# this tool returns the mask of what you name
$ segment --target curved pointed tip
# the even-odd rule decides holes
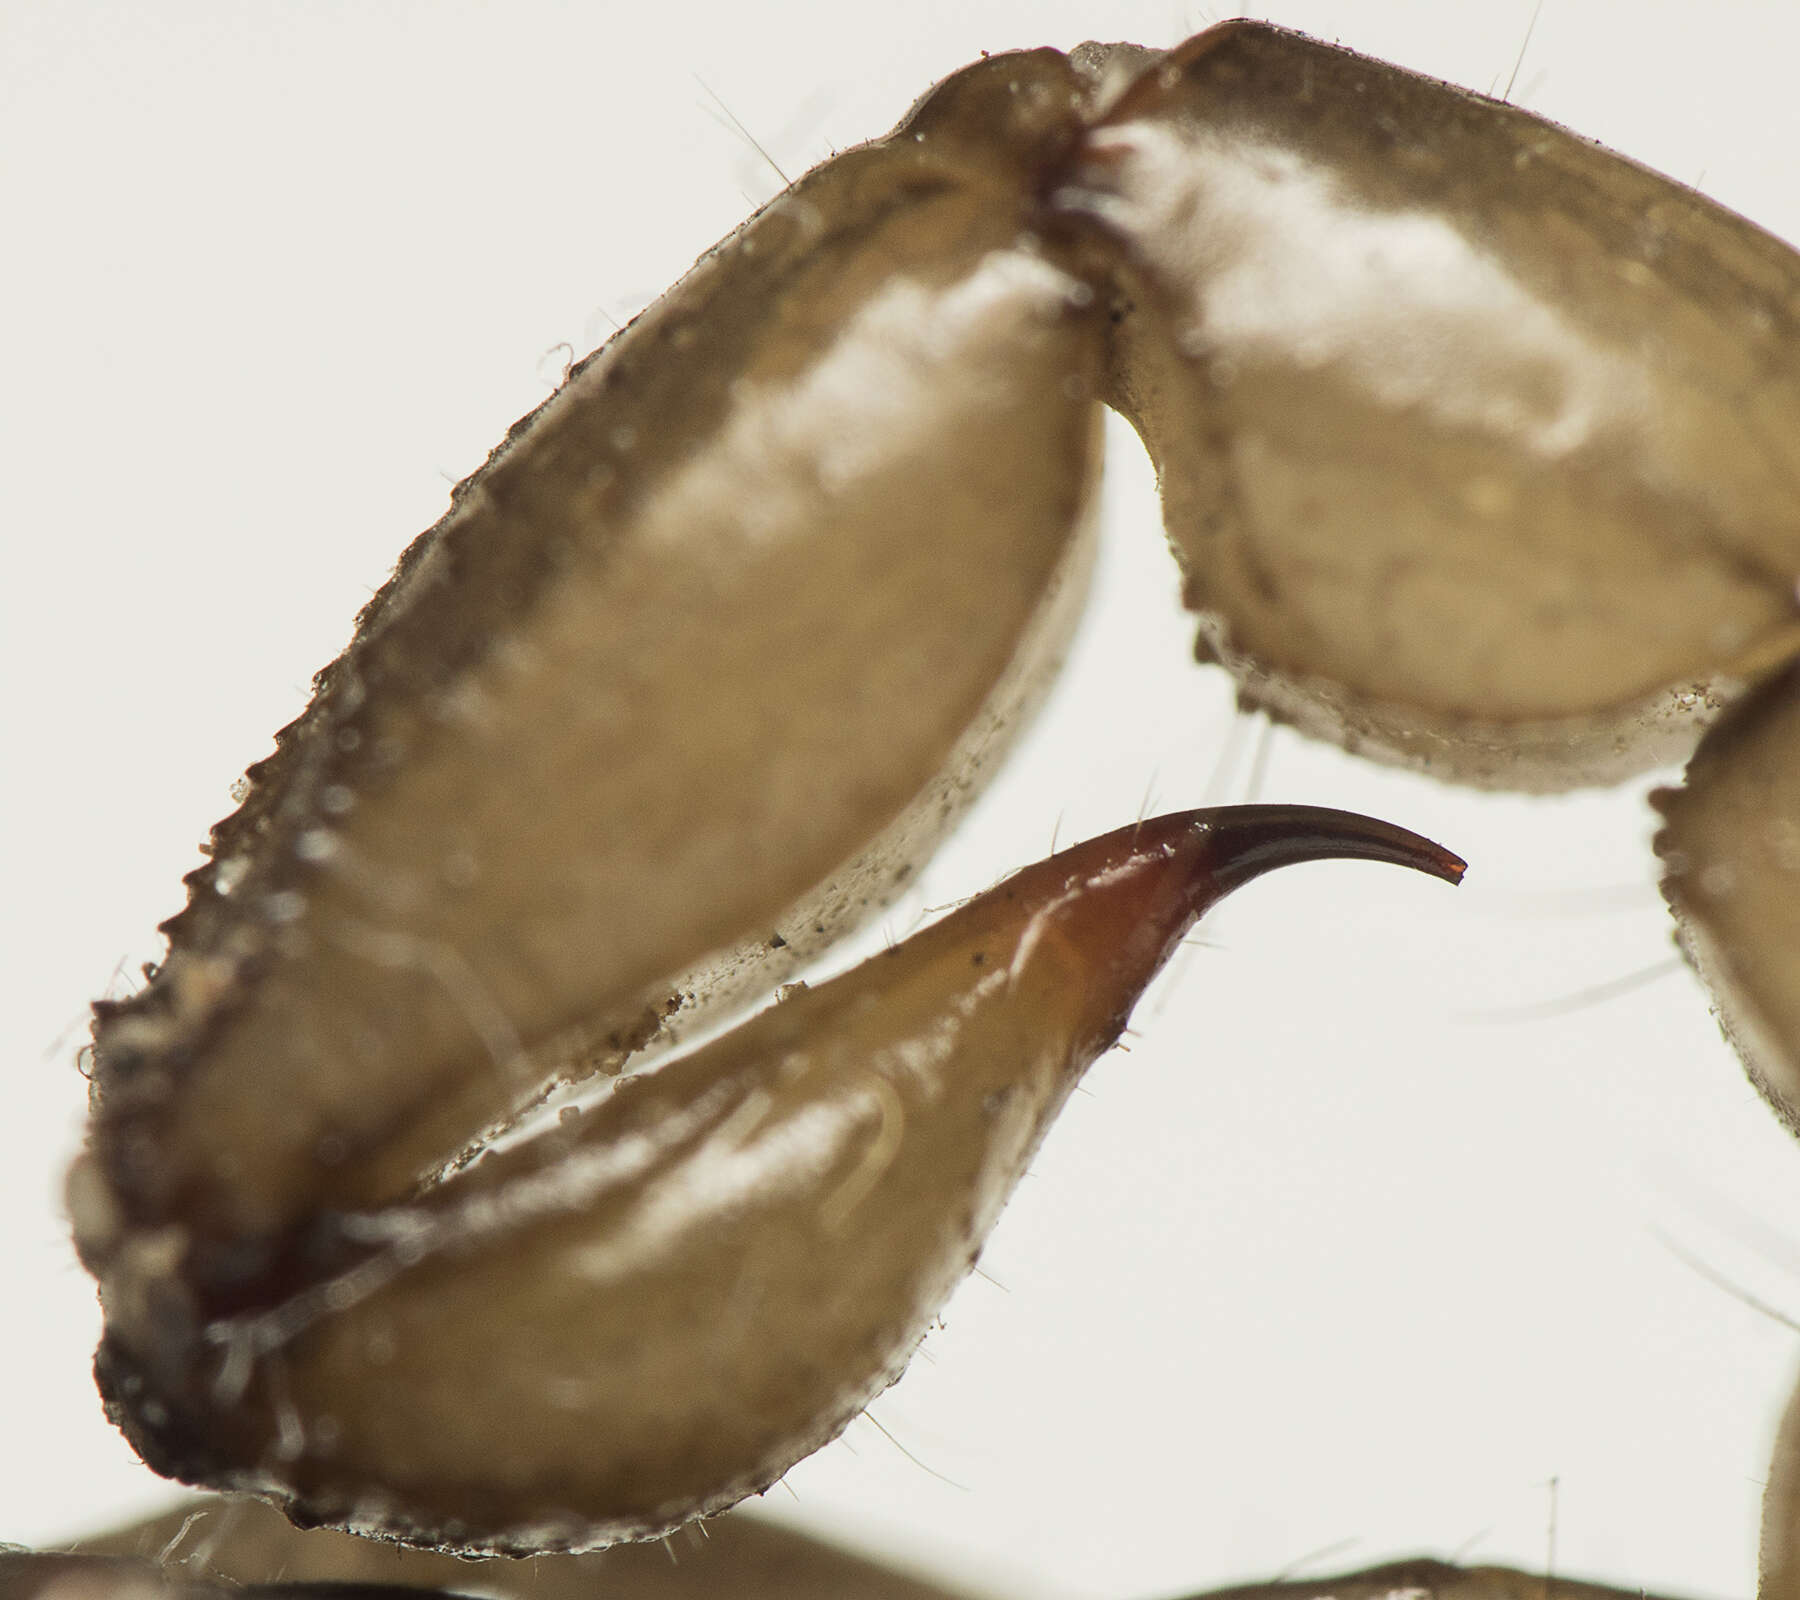
[[[1146,980],[1192,923],[1225,896],[1264,873],[1303,862],[1327,859],[1364,859],[1411,868],[1454,884],[1461,880],[1466,864],[1450,851],[1412,831],[1359,814],[1303,805],[1253,805],[1185,811],[1147,819],[1073,847],[1005,882],[1006,910],[1014,917],[1033,917],[1047,904],[1074,906],[1071,889],[1080,889],[1081,920],[1098,949],[1116,953],[1129,947],[1147,962],[1138,983]]]
[[[1407,829],[1363,815],[1323,807],[1272,804],[1216,808],[1189,812],[1186,817],[1206,834],[1206,869],[1202,903],[1209,904],[1255,877],[1284,866],[1322,859],[1365,859],[1409,868],[1454,884],[1460,883],[1468,864],[1446,848]]]

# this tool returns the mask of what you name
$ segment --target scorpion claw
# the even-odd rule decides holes
[[[1008,878],[928,929],[838,978],[795,994],[709,1046],[618,1084],[598,1103],[452,1176],[408,1205],[315,1219],[296,1234],[174,1249],[164,1226],[157,1288],[180,1288],[191,1315],[134,1349],[128,1320],[114,1323],[98,1364],[111,1409],[145,1456],[170,1473],[279,1498],[298,1519],[476,1552],[590,1547],[656,1533],[760,1491],[837,1433],[899,1375],[986,1237],[1080,1074],[1118,1038],[1135,1001],[1201,912],[1236,887],[1276,867],[1323,857],[1376,858],[1456,880],[1463,863],[1415,834],[1347,812],[1269,805],[1159,816],[1076,846]]]

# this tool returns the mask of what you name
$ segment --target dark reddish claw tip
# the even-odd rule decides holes
[[[1465,865],[1458,857],[1413,832],[1368,817],[1326,808],[1292,805],[1260,805],[1190,811],[1154,817],[1085,842],[1024,870],[937,926],[943,931],[956,927],[958,918],[1005,924],[1020,950],[1019,960],[1050,942],[1073,970],[1090,1022],[1075,1031],[1098,1051],[1113,1042],[1144,988],[1200,916],[1227,894],[1266,872],[1313,859],[1358,858],[1409,867],[1453,883],[1460,880]],[[1054,924],[1054,941],[1042,936]],[[1093,1056],[1077,1052],[1082,1066]]]
[[[1328,859],[1366,859],[1409,868],[1457,885],[1466,871],[1466,862],[1438,844],[1404,828],[1362,815],[1328,808],[1299,805],[1248,805],[1192,811],[1185,817],[1208,835],[1205,881],[1197,890],[1201,909],[1265,872],[1306,861]]]
[[[1078,923],[1097,954],[1116,969],[1131,1000],[1194,921],[1225,896],[1262,874],[1291,865],[1319,859],[1365,859],[1412,868],[1452,883],[1460,881],[1466,864],[1451,852],[1409,830],[1359,814],[1301,805],[1256,805],[1186,811],[1151,818],[1073,847],[1002,884],[1006,903],[1021,914],[1034,914],[1050,904],[1075,903],[1068,892],[1079,887],[1080,917],[1071,917],[1063,932],[1072,939]]]

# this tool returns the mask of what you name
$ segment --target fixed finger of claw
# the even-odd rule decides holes
[[[151,1348],[114,1323],[97,1365],[111,1410],[149,1461],[176,1475],[278,1496],[302,1519],[471,1550],[578,1548],[654,1533],[757,1492],[839,1431],[898,1374],[981,1244],[1057,1111],[1090,1061],[1115,1042],[1137,997],[1202,910],[1253,876],[1294,862],[1337,856],[1394,862],[1455,881],[1463,863],[1413,833],[1365,818],[1308,807],[1263,806],[1159,817],[1076,847],[1011,877],[930,928],[841,977],[790,997],[711,1045],[619,1084],[595,1106],[527,1143],[483,1159],[408,1206],[320,1217],[299,1230],[211,1249],[195,1242],[160,1291],[187,1307]]]

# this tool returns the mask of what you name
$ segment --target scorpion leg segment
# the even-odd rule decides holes
[[[1059,1108],[1088,1064],[1116,1041],[1135,1000],[1201,911],[1234,887],[1274,867],[1327,856],[1373,858],[1457,880],[1463,863],[1415,834],[1364,818],[1307,807],[1262,806],[1159,817],[1075,847],[1010,878],[927,930],[839,978],[786,999],[711,1045],[619,1083],[596,1105],[517,1147],[489,1155],[407,1205],[323,1217],[282,1235],[187,1246],[155,1343],[134,1347],[116,1320],[97,1361],[112,1412],[146,1458],[166,1472],[284,1499],[297,1519],[467,1550],[580,1548],[658,1532],[759,1491],[839,1431],[897,1376],[980,1246]]]
[[[1679,942],[1713,994],[1722,1028],[1741,1056],[1755,1085],[1790,1129],[1800,1133],[1800,670],[1788,669],[1730,708],[1703,740],[1681,789],[1659,791],[1653,798],[1665,820],[1655,844],[1664,866],[1663,889],[1680,926]]]
[[[627,1546],[578,1555],[554,1554],[475,1569],[451,1555],[379,1545],[321,1530],[297,1531],[264,1506],[195,1501],[56,1555],[0,1554],[0,1590],[19,1600],[64,1593],[58,1582],[80,1576],[98,1587],[131,1581],[136,1600],[217,1600],[242,1590],[225,1587],[280,1572],[282,1584],[255,1587],[255,1600],[351,1600],[342,1586],[366,1583],[372,1600],[389,1594],[375,1585],[398,1584],[393,1600],[447,1600],[473,1583],[495,1600],[590,1600],[597,1595],[630,1595],[636,1600],[697,1600],[722,1594],[745,1600],[967,1600],[967,1595],[872,1563],[780,1525],[745,1517],[723,1517],[673,1550]],[[1416,1559],[1322,1577],[1247,1584],[1193,1594],[1194,1600],[1500,1600],[1659,1600],[1643,1588],[1624,1589],[1494,1566],[1460,1567],[1438,1560]],[[144,1559],[171,1548],[204,1550],[201,1572]],[[1764,1600],[1787,1593],[1766,1587],[1773,1573],[1765,1566]]]
[[[0,1593],[7,1600],[454,1600],[474,1593],[492,1600],[800,1600],[975,1600],[967,1590],[947,1588],[766,1519],[734,1515],[713,1519],[662,1544],[621,1545],[581,1554],[555,1554],[474,1564],[455,1555],[380,1543],[325,1529],[296,1529],[273,1508],[246,1501],[203,1497],[56,1553],[20,1553],[0,1546]]]
[[[1793,1600],[1800,1592],[1800,1380],[1791,1392],[1779,1424],[1765,1489],[1758,1555],[1758,1600]]]
[[[1350,749],[1486,786],[1545,789],[1615,780],[1683,756],[1718,702],[1800,651],[1800,259],[1790,247],[1703,197],[1520,109],[1258,23],[1212,28],[1152,65],[1100,112],[1053,204],[1114,238],[1123,255],[1109,397],[1140,432],[1158,470],[1167,522],[1201,626],[1201,653],[1230,667],[1246,700]]]

